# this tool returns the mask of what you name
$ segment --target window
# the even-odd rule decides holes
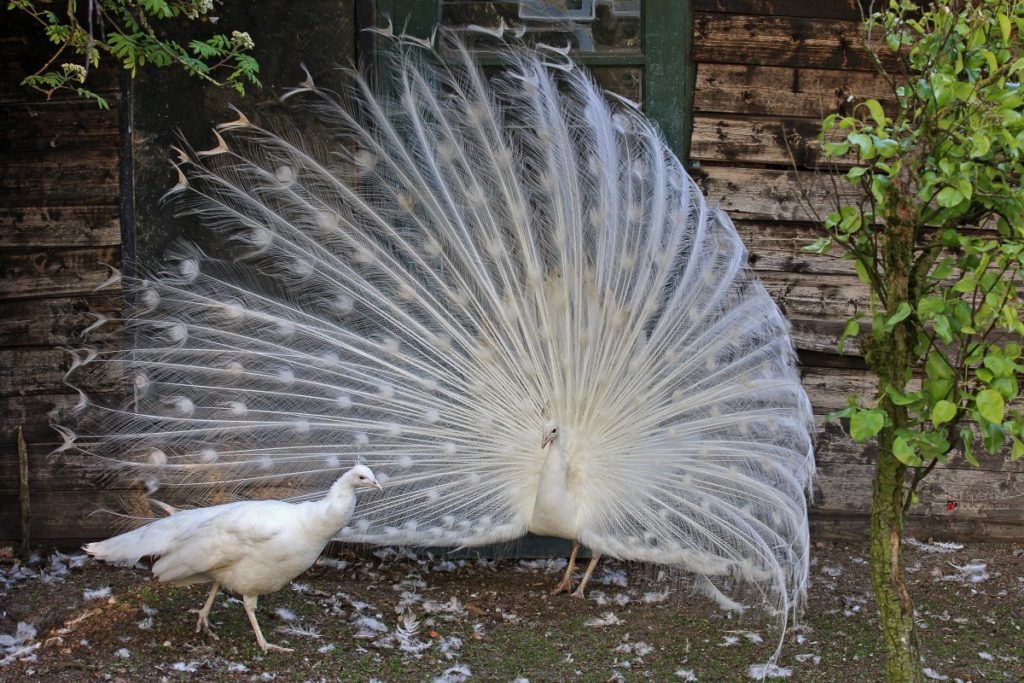
[[[473,24],[495,29],[502,20],[508,25],[526,26],[526,41],[572,46],[573,58],[589,67],[600,85],[608,90],[641,104],[647,115],[659,125],[670,147],[685,161],[688,156],[694,75],[694,66],[690,56],[692,29],[692,3],[688,0],[441,0],[377,0],[374,11],[367,18],[379,27],[389,22],[413,35],[428,37],[438,24],[456,29]]]

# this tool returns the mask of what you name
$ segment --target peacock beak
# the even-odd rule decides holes
[[[548,433],[543,436],[541,443],[541,448],[542,450],[552,443],[555,437],[553,433]]]
[[[378,490],[383,490],[382,486],[378,481],[374,480],[373,484],[373,488],[377,489]]]

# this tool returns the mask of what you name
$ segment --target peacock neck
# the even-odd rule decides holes
[[[529,525],[529,531],[538,534],[572,539],[576,538],[577,532],[575,500],[570,487],[571,475],[570,449],[572,437],[563,430],[561,435],[548,447],[541,469],[537,487],[537,493]]]

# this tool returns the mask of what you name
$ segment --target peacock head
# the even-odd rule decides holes
[[[375,488],[381,491],[382,487],[369,467],[360,464],[355,466],[346,473],[342,478],[348,481],[353,488]]]
[[[559,431],[559,425],[553,420],[547,420],[544,424],[542,431],[541,449],[543,449],[550,445],[558,437]]]

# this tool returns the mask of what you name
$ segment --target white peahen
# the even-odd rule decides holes
[[[747,254],[727,215],[709,205],[654,126],[628,102],[610,102],[587,73],[556,49],[492,46],[507,65],[494,76],[485,77],[460,39],[441,31],[439,54],[415,39],[394,37],[394,96],[381,97],[357,74],[340,96],[319,90],[310,81],[285,95],[298,123],[263,128],[244,116],[218,127],[214,149],[179,151],[179,182],[169,193],[182,214],[197,217],[207,232],[203,249],[179,246],[160,272],[134,283],[134,306],[127,318],[131,349],[94,358],[127,368],[136,403],[108,411],[107,430],[77,444],[155,486],[187,486],[191,496],[243,495],[252,486],[289,486],[296,500],[320,495],[341,464],[362,455],[388,486],[388,493],[360,508],[343,539],[390,544],[468,546],[509,541],[530,532],[561,537],[590,548],[594,558],[576,593],[580,595],[599,555],[677,566],[698,575],[697,585],[724,604],[736,605],[719,590],[741,581],[782,614],[799,604],[808,576],[808,529],[805,494],[814,471],[811,409],[800,384],[786,321],[747,265]],[[571,588],[573,562],[558,589]]]
[[[381,488],[372,471],[364,465],[356,465],[337,480],[322,500],[297,504],[273,500],[243,501],[180,511],[169,508],[170,515],[123,534],[84,546],[86,552],[100,560],[134,563],[146,556],[154,557],[153,572],[160,581],[180,586],[209,582],[213,584],[207,600],[198,612],[197,633],[202,630],[215,639],[208,619],[214,599],[221,587],[242,596],[245,611],[262,650],[292,651],[286,648],[268,643],[261,632],[255,613],[258,597],[278,590],[312,565],[328,543],[349,521],[355,507],[355,488]]]

